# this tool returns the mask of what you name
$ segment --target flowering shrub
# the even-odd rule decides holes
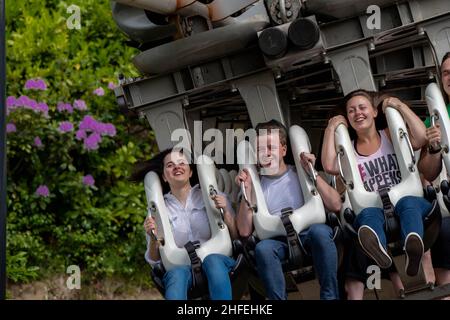
[[[93,91],[93,95],[94,94],[98,96],[103,96],[105,93],[104,89],[101,87],[98,88]]]
[[[25,89],[44,90],[48,89],[47,88],[46,83],[41,79],[29,79],[25,84]]]
[[[69,2],[81,7],[81,30],[69,30],[66,25],[68,4],[57,0],[8,2],[6,7],[7,25],[7,111],[8,207],[7,266],[9,280],[25,281],[46,275],[50,272],[65,273],[67,266],[75,264],[81,267],[84,282],[90,276],[112,275],[116,274],[132,276],[140,270],[146,271],[143,259],[145,247],[142,225],[146,210],[143,186],[129,183],[127,179],[136,160],[150,157],[156,149],[148,124],[136,118],[125,118],[118,110],[113,91],[119,73],[137,75],[130,61],[135,52],[124,44],[124,39],[111,18],[109,0],[76,0]]]

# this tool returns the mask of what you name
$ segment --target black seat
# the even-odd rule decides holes
[[[449,195],[450,190],[450,186],[449,181],[445,180],[443,180],[440,185],[440,188],[443,196],[443,200],[446,207],[449,212],[450,212],[450,193]]]
[[[237,300],[241,298],[246,289],[247,284],[246,282],[247,262],[244,256],[244,251],[242,243],[240,240],[233,240],[233,256],[236,262],[234,267],[229,274],[233,291],[233,299]],[[165,289],[163,283],[163,278],[166,272],[161,260],[151,267],[151,279],[160,293],[164,296],[165,294]],[[188,292],[188,299],[191,300],[201,299],[202,300],[209,299],[209,295],[206,277],[203,275],[204,284],[200,290],[194,281],[193,285]]]

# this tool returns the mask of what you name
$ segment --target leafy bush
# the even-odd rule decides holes
[[[27,281],[52,272],[64,273],[68,265],[79,265],[87,278],[105,275],[131,275],[144,267],[143,255],[145,248],[142,226],[146,205],[142,186],[126,182],[133,164],[138,160],[150,157],[156,149],[153,136],[142,119],[128,118],[119,112],[112,89],[117,83],[118,74],[138,75],[130,60],[137,52],[123,44],[125,39],[112,21],[109,0],[74,0],[69,2],[56,0],[19,0],[7,3],[7,66],[8,126],[7,130],[8,188],[7,258],[8,278],[14,281]],[[65,23],[68,17],[67,7],[74,4],[81,8],[81,30],[70,30]]]

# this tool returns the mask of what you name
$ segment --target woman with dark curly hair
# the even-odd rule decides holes
[[[149,171],[157,171],[166,190],[171,190],[164,194],[165,204],[168,210],[170,222],[176,245],[182,249],[188,241],[198,241],[202,244],[211,238],[211,232],[207,214],[199,184],[192,186],[191,181],[194,171],[186,155],[178,150],[169,149],[162,152],[136,170],[130,180],[141,181]],[[202,262],[203,271],[207,279],[210,298],[214,300],[232,300],[232,291],[229,273],[235,265],[235,261],[230,257],[219,254],[210,254]],[[186,300],[188,291],[192,285],[192,278],[191,267],[186,265],[173,268],[165,273],[163,280],[165,291],[165,298],[169,300]],[[153,265],[160,259],[158,247],[159,242],[150,237],[151,233],[157,234],[156,222],[151,216],[147,216],[144,223],[144,227],[147,235],[147,250],[145,255],[146,261]],[[224,212],[224,221],[228,228],[232,239],[237,238],[234,213],[231,205],[224,194],[216,194],[213,199],[217,208],[222,208]]]

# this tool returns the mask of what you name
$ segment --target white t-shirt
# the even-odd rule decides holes
[[[270,214],[280,216],[281,214],[281,210],[290,206],[294,210],[300,208],[304,203],[303,195],[297,173],[294,166],[288,165],[288,170],[280,176],[271,176],[263,175],[260,180],[266,203]]]
[[[180,248],[184,248],[184,245],[189,241],[199,241],[201,245],[203,243],[211,238],[211,232],[208,218],[200,187],[198,184],[190,189],[185,208],[174,195],[170,193],[164,194],[165,204],[168,210],[169,218],[176,245]],[[151,264],[156,263],[150,257],[149,252],[150,240],[150,236],[146,233],[147,247],[145,255],[146,261]],[[230,212],[234,213],[228,198],[227,199],[227,207]],[[223,193],[219,192],[219,194],[224,195]]]
[[[353,146],[360,175],[365,189],[370,192],[373,191],[378,191],[379,187],[389,186],[393,186],[401,182],[401,174],[394,148],[384,130],[380,130],[379,132],[381,139],[380,147],[376,152],[368,156],[364,156],[357,153],[357,152],[353,141]]]

